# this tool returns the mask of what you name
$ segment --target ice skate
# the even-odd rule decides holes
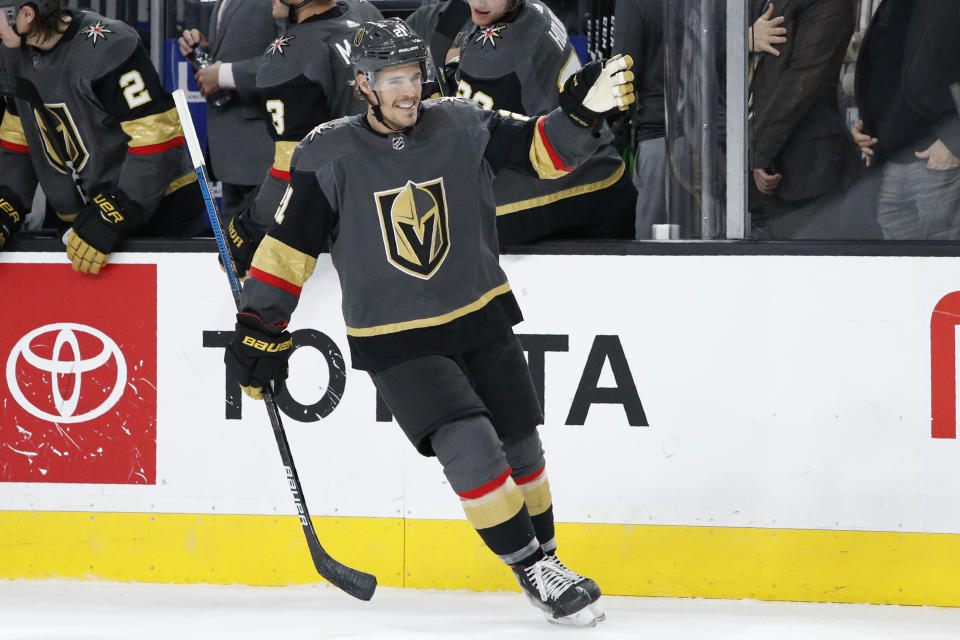
[[[570,569],[559,560],[555,553],[548,553],[545,557],[549,560],[577,586],[587,593],[590,599],[589,610],[598,623],[605,620],[605,613],[599,600],[602,594],[600,588],[594,580],[576,573]]]
[[[548,556],[527,567],[519,566],[512,568],[525,595],[532,604],[542,610],[546,619],[552,623],[572,626],[589,627],[595,626],[596,620],[590,610],[590,596],[582,589],[574,585],[572,579],[553,562]]]

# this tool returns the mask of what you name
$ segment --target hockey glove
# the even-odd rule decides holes
[[[138,228],[142,219],[138,206],[121,193],[111,195],[97,194],[91,202],[80,210],[72,227],[66,250],[75,270],[85,273],[97,274],[109,259],[111,252],[121,243],[125,236]]]
[[[9,239],[19,230],[25,216],[25,211],[21,200],[12,189],[4,186],[0,186],[0,250],[4,247]]]
[[[632,67],[633,62],[631,56],[617,55],[606,61],[594,61],[589,63],[567,79],[560,91],[559,100],[560,106],[571,120],[597,134],[605,116],[628,109],[630,104],[635,101]]]
[[[289,332],[285,331],[277,335],[268,334],[259,318],[250,314],[238,313],[234,336],[226,349],[224,359],[228,376],[236,380],[247,395],[255,399],[263,399],[262,390],[265,385],[286,380],[288,373],[288,362],[292,349],[292,338]]]
[[[236,271],[237,278],[244,279],[250,266],[255,252],[265,234],[256,227],[249,219],[246,212],[242,212],[235,215],[229,222],[227,231],[230,252]],[[218,258],[221,262],[221,267],[226,268],[222,263],[222,258]]]

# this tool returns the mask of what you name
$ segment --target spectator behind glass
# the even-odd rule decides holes
[[[630,55],[634,61],[635,86],[637,93],[637,108],[632,120],[636,144],[636,158],[632,180],[638,192],[636,208],[635,239],[651,239],[653,224],[667,224],[666,197],[666,160],[664,82],[664,0],[622,0],[617,3],[614,52]],[[775,46],[786,42],[786,30],[782,25],[784,17],[773,17],[773,5],[748,29],[748,40],[751,52],[763,52],[780,55]]]
[[[759,239],[791,239],[811,233],[809,222],[821,213],[829,212],[828,217],[840,215],[839,196],[861,176],[862,168],[857,147],[839,110],[838,89],[841,68],[855,25],[855,4],[850,0],[794,0],[782,3],[784,23],[791,36],[777,54],[759,53],[751,60],[749,137],[751,174],[749,205],[752,216],[752,234]],[[775,10],[766,0],[751,0],[752,14],[768,19]]]
[[[960,238],[960,123],[949,85],[960,82],[960,3],[955,0],[884,0],[877,9],[863,41],[856,67],[856,95],[861,117],[852,132],[866,158],[866,165],[879,168],[881,175],[876,217],[886,239],[921,239],[954,240]]]
[[[181,53],[190,60],[195,46],[207,49],[215,63],[196,72],[195,79],[204,96],[208,97],[222,89],[231,90],[231,100],[222,107],[207,106],[209,169],[223,183],[222,214],[226,221],[238,211],[246,198],[252,197],[273,160],[273,147],[256,90],[256,74],[258,59],[280,30],[272,15],[270,3],[263,0],[218,0],[211,16],[209,42],[203,33],[195,29],[186,29],[178,40]]]

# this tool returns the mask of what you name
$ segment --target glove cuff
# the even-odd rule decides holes
[[[142,226],[143,217],[140,207],[121,192],[117,191],[109,196],[99,192],[79,213],[73,225],[74,232],[93,248],[105,254],[111,254],[126,236],[134,232]]]
[[[26,212],[23,202],[15,192],[8,187],[0,186],[0,234],[3,234],[4,243],[11,236],[19,230],[22,225]]]

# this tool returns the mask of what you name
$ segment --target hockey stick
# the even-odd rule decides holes
[[[266,385],[262,390],[264,400],[292,494],[310,553],[318,573],[328,581],[350,595],[362,600],[371,600],[378,582],[374,575],[358,571],[336,561],[320,544],[304,500],[302,488],[283,427],[273,389]],[[231,255],[226,245],[215,204],[212,197],[203,157],[183,90],[177,89],[173,94],[188,149],[204,199],[207,214],[230,285],[235,304],[239,311],[241,287]]]

